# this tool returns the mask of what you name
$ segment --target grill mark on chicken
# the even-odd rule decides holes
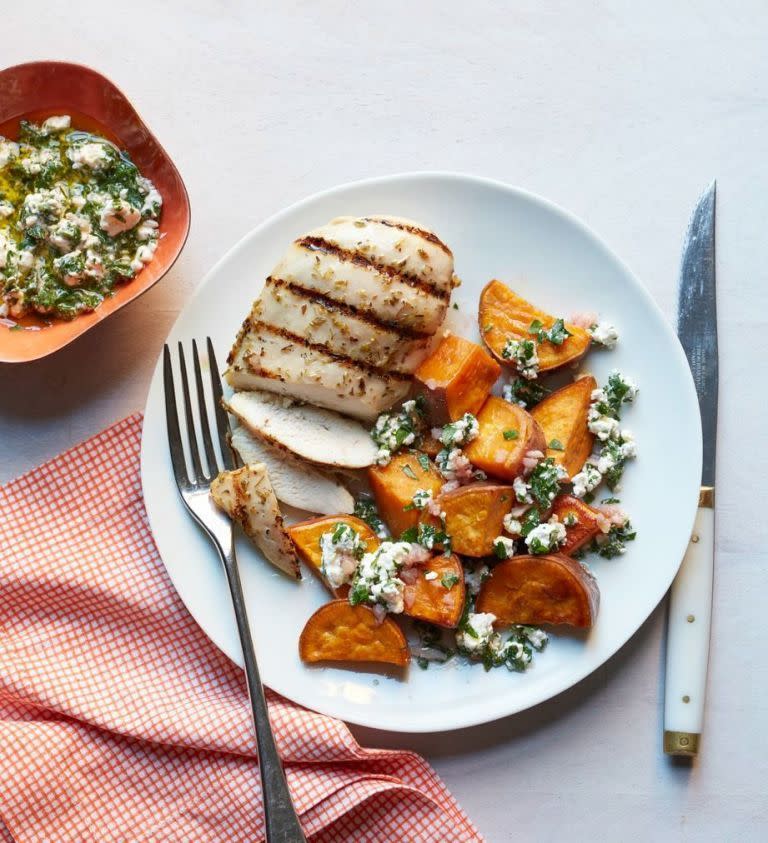
[[[333,351],[325,344],[312,342],[304,337],[289,331],[282,327],[255,319],[252,324],[254,329],[259,329],[286,340],[290,343],[324,354],[346,367],[355,369],[380,378],[386,381],[393,381],[408,382],[412,379],[410,375],[373,365],[353,358],[347,355]]]
[[[398,334],[401,338],[410,340],[427,339],[433,337],[433,332],[418,330],[393,321],[382,319],[373,311],[343,302],[312,289],[307,288],[294,282],[270,276],[267,280],[268,284],[287,289],[295,294],[320,305],[330,311],[354,317],[380,329]]]
[[[373,270],[394,280],[398,280],[427,294],[442,301],[449,300],[452,290],[443,290],[431,283],[411,273],[401,271],[396,268],[354,251],[339,246],[320,237],[313,236],[301,237],[295,242],[302,248],[335,256],[342,261],[355,264]]]
[[[449,247],[432,232],[410,224],[397,221],[365,217],[364,220],[371,223],[380,224],[406,232],[410,233],[423,239],[437,246],[446,254],[452,257],[453,254]]]

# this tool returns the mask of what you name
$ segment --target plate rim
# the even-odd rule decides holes
[[[690,432],[696,441],[695,488],[693,484],[684,520],[688,528],[681,536],[689,534],[693,527],[698,501],[702,456],[702,429],[694,382],[686,356],[675,331],[651,293],[629,267],[590,226],[574,214],[558,204],[527,189],[492,178],[459,171],[441,170],[421,170],[390,174],[345,182],[313,193],[286,206],[265,218],[223,253],[205,274],[169,330],[169,336],[173,335],[187,308],[224,264],[266,228],[284,219],[308,205],[351,189],[404,181],[450,181],[507,192],[541,207],[562,218],[577,229],[617,266],[650,307],[670,340],[685,373],[686,395],[681,396],[690,408],[694,408],[695,430]],[[551,682],[540,695],[520,702],[509,699],[510,704],[481,709],[480,716],[460,717],[435,716],[429,729],[412,720],[396,724],[384,718],[365,718],[363,708],[359,709],[360,716],[338,715],[322,704],[303,700],[292,700],[297,704],[317,712],[362,727],[403,734],[432,734],[479,726],[521,713],[554,698],[579,684],[612,659],[637,633],[665,597],[678,571],[688,544],[687,538],[680,548],[670,548],[670,555],[679,557],[678,564],[669,568],[668,580],[636,628],[610,645],[597,663],[562,682]],[[237,652],[231,652],[212,636],[188,602],[163,559],[163,563],[176,592],[195,621],[212,643],[234,663],[242,668],[242,658],[237,644]],[[160,353],[150,381],[142,426],[141,465],[142,491],[152,474],[145,462],[144,432],[147,426],[147,406],[151,389],[161,369],[162,357]],[[152,517],[147,507],[147,517],[153,533]]]

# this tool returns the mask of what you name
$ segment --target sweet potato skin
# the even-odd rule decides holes
[[[463,612],[466,596],[462,564],[456,555],[436,555],[422,567],[415,583],[406,585],[404,592],[405,609],[404,614],[412,618],[432,623],[445,628],[454,628],[458,625]],[[455,584],[448,588],[442,582],[444,577],[457,577]],[[437,578],[430,580],[426,579],[425,575],[431,572],[437,573]]]
[[[478,414],[479,436],[465,448],[465,454],[473,464],[490,475],[506,480],[511,480],[523,473],[523,459],[529,450],[544,450],[545,444],[544,434],[540,426],[532,416],[517,404],[513,404],[495,396],[490,396]],[[515,431],[517,435],[514,439],[506,438],[504,434],[511,435],[509,431]]]
[[[508,339],[532,339],[529,328],[533,320],[539,320],[547,330],[556,321],[555,317],[536,308],[500,281],[492,279],[481,292],[479,311],[479,321],[480,333],[490,352],[500,363],[509,365],[510,361],[503,359],[502,352]],[[582,328],[566,323],[566,327],[571,334],[560,347],[548,342],[538,343],[539,372],[547,372],[577,361],[587,353],[591,343],[590,335]]]
[[[394,456],[388,465],[371,467],[368,471],[368,479],[381,517],[395,538],[399,537],[403,531],[417,524],[420,516],[420,510],[414,508],[404,509],[412,504],[413,495],[418,490],[430,490],[436,498],[443,483],[442,477],[431,462],[425,471],[416,453],[399,453]]]
[[[476,604],[476,611],[494,613],[499,626],[512,624],[539,625],[544,624],[567,625],[579,628],[591,628],[595,622],[599,605],[599,591],[596,581],[577,561],[561,554],[544,556],[516,556],[497,564],[481,587]]]
[[[345,585],[336,589],[332,588],[323,577],[321,571],[322,557],[319,544],[322,534],[333,530],[336,524],[343,523],[355,530],[364,543],[366,552],[372,552],[379,547],[380,541],[367,524],[357,517],[347,515],[323,516],[296,523],[286,528],[299,557],[324,584],[334,596],[338,598],[345,597],[349,590],[349,586]]]
[[[583,501],[571,495],[560,495],[553,501],[552,513],[563,523],[568,515],[574,516],[577,520],[575,524],[566,527],[566,540],[558,551],[564,555],[570,556],[590,541],[601,532],[598,514],[594,509]]]
[[[439,345],[419,367],[414,376],[416,394],[421,394],[426,399],[430,421],[435,425],[443,425],[460,418],[466,413],[476,414],[486,399],[493,385],[501,373],[501,366],[480,346],[456,335],[451,334],[443,339]]]
[[[456,553],[476,558],[491,555],[495,539],[503,533],[503,519],[515,503],[513,490],[511,486],[488,483],[477,483],[460,488],[442,495],[439,502],[445,514],[445,530],[451,537],[451,548]]]
[[[364,605],[351,606],[346,600],[335,600],[320,607],[308,620],[299,638],[299,656],[306,663],[329,662],[369,662],[387,664],[403,667],[410,662],[410,654],[405,637],[396,623],[387,617],[380,625],[372,609]]]
[[[595,437],[588,429],[587,420],[592,391],[598,387],[595,378],[590,375],[579,379],[557,390],[545,398],[531,410],[531,414],[541,427],[548,447],[553,440],[558,440],[562,445],[564,450],[547,448],[546,456],[551,457],[564,468],[570,478],[580,471],[592,451]]]

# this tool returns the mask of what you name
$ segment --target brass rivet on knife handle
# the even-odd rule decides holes
[[[695,756],[698,752],[700,735],[697,733],[692,733],[676,731],[664,731],[664,753],[677,756]]]
[[[699,499],[699,507],[714,509],[715,497],[715,490],[713,486],[702,486],[700,490]]]

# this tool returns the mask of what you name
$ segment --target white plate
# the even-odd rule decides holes
[[[643,286],[592,232],[565,211],[522,190],[479,178],[452,174],[407,174],[345,185],[307,199],[274,216],[243,239],[212,269],[176,322],[168,340],[212,337],[221,363],[266,276],[292,238],[339,215],[393,214],[423,221],[451,246],[462,283],[456,296],[469,338],[477,338],[474,316],[481,287],[492,277],[501,278],[546,310],[565,316],[577,310],[596,310],[618,326],[622,338],[617,350],[591,353],[587,364],[600,381],[616,366],[636,380],[641,389],[637,403],[626,410],[623,422],[636,434],[640,457],[627,468],[621,498],[638,530],[638,538],[622,558],[592,561],[602,596],[597,626],[586,636],[555,636],[525,675],[457,663],[424,671],[413,665],[403,681],[382,674],[305,667],[298,658],[297,641],[307,617],[328,598],[315,578],[307,575],[299,585],[273,571],[244,540],[238,546],[243,581],[263,679],[273,689],[300,704],[357,724],[394,731],[427,732],[471,726],[520,711],[569,688],[605,662],[643,623],[668,589],[688,542],[697,501],[701,462],[701,432],[696,397],[687,362],[672,330]],[[142,469],[146,507],[157,544],[169,574],[188,609],[215,644],[240,665],[241,655],[225,580],[214,552],[183,509],[172,478],[167,447],[160,366],[151,383],[143,432]]]

